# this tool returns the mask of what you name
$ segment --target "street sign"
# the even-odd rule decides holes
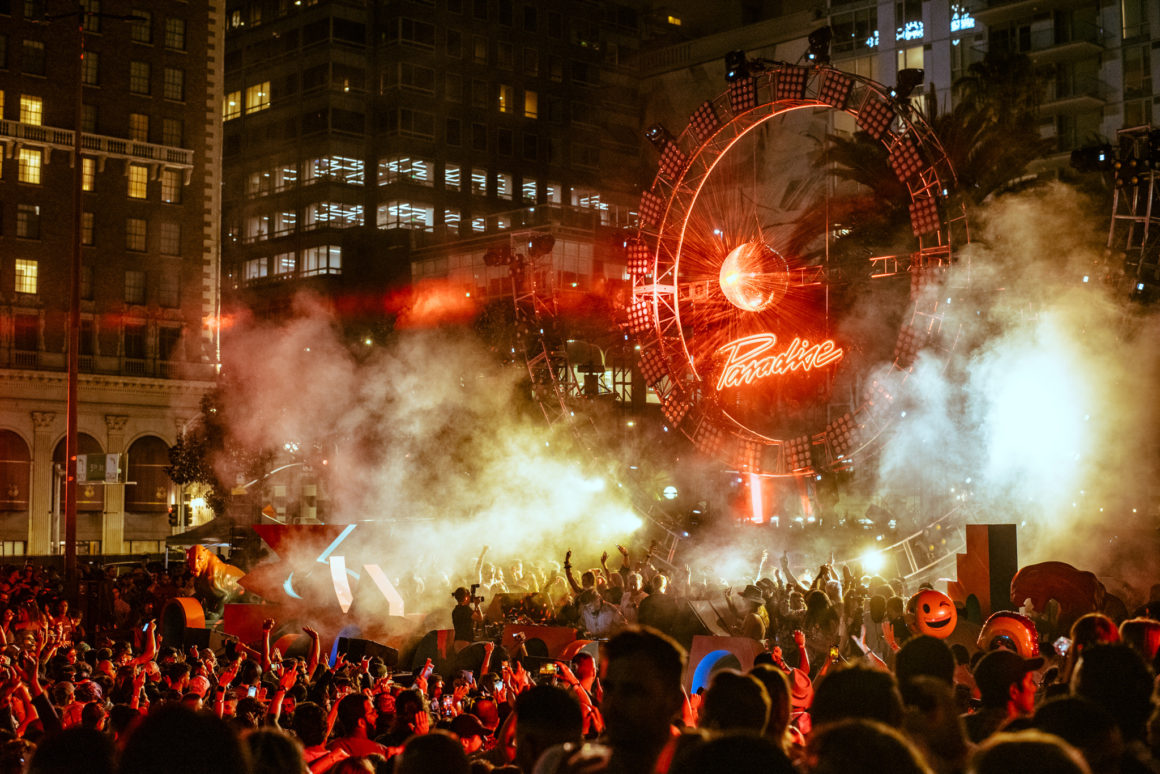
[[[120,465],[121,454],[90,454],[77,456],[77,477],[78,483],[125,483],[123,472]]]

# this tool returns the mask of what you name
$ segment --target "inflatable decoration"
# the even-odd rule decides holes
[[[927,635],[941,639],[945,639],[950,636],[956,627],[958,615],[954,604],[950,597],[936,590],[928,589],[915,594],[909,606],[914,610],[915,626],[919,634]]]
[[[1011,603],[1022,606],[1029,598],[1037,611],[1047,611],[1049,600],[1054,599],[1058,602],[1060,610],[1057,626],[1062,629],[1069,629],[1073,622],[1086,613],[1101,611],[1105,602],[1106,588],[1093,573],[1080,570],[1064,562],[1050,561],[1024,567],[1017,572],[1011,582]]]
[[[238,581],[245,573],[240,568],[226,563],[202,545],[193,545],[186,551],[186,565],[194,577],[195,587],[195,597],[202,605],[208,618],[217,618],[221,616],[225,604],[239,597],[244,592]]]
[[[1024,658],[1032,658],[1039,655],[1038,632],[1035,625],[1029,617],[1009,611],[1000,611],[991,615],[984,624],[976,644],[981,650],[988,652],[1002,648],[1014,651]]]

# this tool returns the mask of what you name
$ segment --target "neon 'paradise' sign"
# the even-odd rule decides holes
[[[770,332],[741,338],[728,343],[718,350],[717,355],[726,359],[717,383],[717,390],[751,383],[757,379],[799,371],[804,372],[831,364],[842,358],[844,350],[838,348],[832,339],[811,345],[809,341],[795,337],[787,350],[774,354],[767,354],[776,345],[777,337]]]

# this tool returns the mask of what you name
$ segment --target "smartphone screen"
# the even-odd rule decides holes
[[[258,690],[256,686],[251,686],[247,692],[247,697],[253,698],[257,696],[257,690]]]

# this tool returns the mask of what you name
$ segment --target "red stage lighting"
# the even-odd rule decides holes
[[[688,164],[688,160],[685,154],[672,142],[667,142],[660,158],[659,167],[661,174],[673,180],[679,179]]]
[[[777,71],[775,96],[777,100],[799,100],[804,98],[806,85],[809,72],[807,68],[790,65],[785,65]]]
[[[628,314],[628,327],[631,333],[638,335],[648,330],[652,325],[652,313],[650,305],[646,300],[637,300],[629,307]]]
[[[811,463],[810,454],[810,440],[809,436],[801,436],[790,440],[786,444],[786,457],[789,469],[794,471],[798,471],[808,469]]]
[[[893,146],[890,151],[890,164],[900,182],[904,183],[916,176],[925,167],[924,162],[912,140],[908,138],[900,138]]]
[[[640,364],[642,375],[647,385],[654,386],[666,375],[666,366],[663,357],[659,351],[655,349],[642,350]]]
[[[757,107],[756,79],[752,77],[747,77],[731,83],[728,90],[731,110],[735,114],[742,113]]]
[[[642,194],[640,209],[640,217],[642,224],[654,227],[658,225],[662,219],[664,202],[657,196],[647,191]]]
[[[882,100],[875,92],[869,91],[864,103],[858,114],[857,122],[860,127],[876,140],[880,140],[888,131],[896,116],[893,106]]]
[[[937,231],[940,227],[940,219],[936,200],[933,196],[915,197],[909,208],[913,234],[917,236]]]
[[[697,139],[699,143],[703,143],[713,136],[722,126],[711,102],[706,101],[692,114],[689,125]]]
[[[824,71],[823,80],[817,96],[820,100],[839,110],[843,110],[847,99],[853,85],[853,81],[850,77],[839,71],[830,69]]]
[[[642,277],[650,275],[653,269],[653,255],[647,246],[640,239],[631,239],[626,243],[627,253],[627,272],[633,276]]]

